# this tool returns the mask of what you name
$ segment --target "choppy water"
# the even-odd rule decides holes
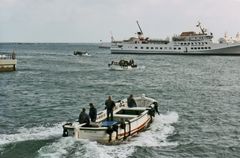
[[[8,73],[0,73],[0,158],[7,158],[29,158],[34,157],[55,158],[62,157],[109,158],[113,157],[118,158],[167,157],[239,157],[240,153],[240,57],[222,56],[183,56],[151,55],[147,56],[141,55],[111,55],[109,49],[100,49],[94,44],[2,44],[0,46],[0,51],[16,51],[18,60],[17,71]],[[72,138],[62,138],[62,124],[66,121],[74,120],[78,117],[80,109],[87,106],[89,102],[93,102],[99,110],[103,109],[103,102],[110,93],[115,101],[126,97],[131,93],[135,95],[145,94],[159,101],[161,115],[157,116],[155,121],[148,130],[133,138],[119,145],[107,146],[85,140],[76,140]],[[113,60],[123,58],[128,59],[133,58],[138,65],[138,69],[130,71],[109,71],[107,64]],[[77,57],[72,55],[74,50],[88,50],[92,57]]]

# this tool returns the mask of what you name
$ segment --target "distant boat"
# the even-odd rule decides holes
[[[213,37],[213,33],[207,33],[207,29],[203,28],[200,22],[196,25],[200,30],[199,34],[193,31],[182,32],[180,35],[173,36],[171,41],[168,37],[164,40],[158,39],[145,38],[141,28],[137,21],[138,26],[140,31],[137,33],[138,37],[132,37],[127,40],[119,41],[112,41],[111,52],[113,54],[152,54],[187,55],[240,55],[240,35],[238,32],[235,38],[230,37],[230,38],[225,35],[223,38],[220,38],[218,44],[212,41]]]
[[[0,52],[0,72],[12,71],[16,71],[16,67],[17,61],[15,52],[13,51],[12,53],[4,52]]]
[[[127,99],[120,100],[120,101],[115,103],[115,106],[113,112],[113,121],[107,120],[107,110],[100,111],[97,115],[96,122],[91,122],[89,126],[85,127],[86,123],[81,124],[78,122],[70,122],[63,125],[63,137],[73,137],[77,139],[87,139],[91,141],[96,141],[103,144],[111,144],[118,143],[128,138],[138,134],[145,129],[149,127],[152,122],[154,121],[155,113],[159,114],[158,109],[158,103],[155,99],[147,97],[143,96],[139,97],[134,97],[136,102],[137,106],[132,108],[128,107]]]
[[[74,51],[73,55],[74,53],[74,55],[85,56],[92,56],[86,51]]]
[[[137,68],[137,64],[134,63],[134,60],[130,59],[132,60],[127,61],[129,60],[112,61],[109,65],[108,63],[108,65],[111,70],[130,70],[134,68]]]
[[[101,48],[110,48],[111,46],[111,42],[103,42],[101,40],[98,47]]]

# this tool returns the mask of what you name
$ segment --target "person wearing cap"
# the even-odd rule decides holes
[[[89,116],[91,120],[91,122],[95,122],[96,120],[97,114],[97,110],[94,106],[93,103],[89,103],[90,108],[89,111]]]

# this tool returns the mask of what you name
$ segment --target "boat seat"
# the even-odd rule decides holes
[[[114,114],[114,116],[113,114],[114,118],[134,118],[139,116],[137,115],[133,115],[119,114]]]

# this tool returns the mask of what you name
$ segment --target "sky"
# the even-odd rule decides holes
[[[101,41],[110,42],[111,33],[115,40],[120,40],[127,39],[132,36],[136,36],[135,32],[139,31],[136,21],[137,19],[144,33],[145,37],[160,39],[164,39],[180,33],[183,31],[199,31],[195,26],[199,20],[206,29],[214,34],[216,40],[221,37],[226,33],[230,36],[235,37],[236,33],[240,31],[240,0],[0,0],[0,42],[47,42],[88,43],[95,43]]]

